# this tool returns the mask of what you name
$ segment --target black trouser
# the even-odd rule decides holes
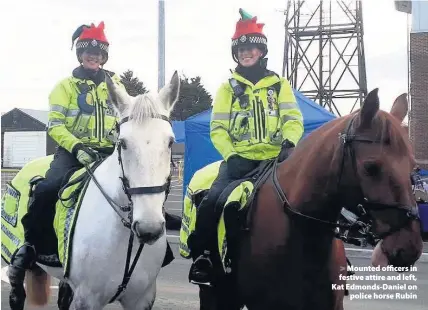
[[[242,159],[241,162],[241,170],[243,174],[238,177],[232,177],[228,172],[228,165],[226,162],[222,162],[220,166],[218,175],[208,193],[197,208],[197,217],[195,231],[190,235],[188,243],[193,257],[201,255],[204,250],[209,250],[209,247],[215,245],[216,239],[216,230],[218,219],[221,214],[222,209],[216,209],[216,204],[219,197],[225,188],[232,182],[243,177],[248,173],[257,168],[261,161],[257,161]]]
[[[25,240],[34,246],[37,240],[44,235],[43,231],[47,228],[47,224],[52,225],[53,220],[55,204],[58,198],[58,193],[62,184],[67,176],[70,176],[69,171],[74,168],[80,168],[84,166],[69,152],[62,147],[58,147],[50,166],[49,170],[46,173],[45,179],[39,182],[36,186],[29,204],[27,213],[22,219],[22,223],[24,227],[24,232]]]

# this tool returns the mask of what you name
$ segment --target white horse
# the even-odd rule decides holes
[[[131,263],[141,243],[145,244],[126,289],[116,298],[125,309],[152,309],[156,293],[156,280],[166,252],[166,234],[163,207],[166,194],[165,190],[170,174],[171,147],[174,140],[174,134],[168,118],[178,98],[180,81],[176,71],[170,83],[163,88],[155,99],[148,94],[132,97],[112,83],[108,83],[114,106],[122,120],[120,124],[119,141],[114,152],[93,172],[99,186],[92,179],[88,186],[80,208],[72,244],[70,272],[68,279],[63,279],[63,269],[39,265],[45,272],[29,272],[27,279],[27,294],[30,300],[48,300],[50,275],[69,284],[74,293],[72,308],[94,310],[104,308],[116,293],[123,278],[130,234],[130,229],[124,226],[120,214],[127,220],[126,213],[114,210],[107,200],[106,196],[119,205],[128,205],[129,201],[120,178],[124,175],[129,181],[129,192],[132,202],[132,220],[128,224],[136,237],[133,243]],[[118,158],[122,159],[122,167]]]

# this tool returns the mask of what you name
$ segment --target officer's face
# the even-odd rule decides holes
[[[249,46],[243,46],[238,48],[238,60],[241,65],[245,67],[249,67],[253,65],[259,60],[262,55],[262,52],[256,47],[252,45],[247,45]]]
[[[82,55],[82,59],[83,67],[87,69],[90,69],[95,70],[99,68],[102,62],[103,58],[102,54],[99,52],[100,53],[96,53],[92,51],[88,52],[89,51],[85,51]]]

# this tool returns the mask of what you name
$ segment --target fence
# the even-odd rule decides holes
[[[19,169],[9,169],[3,168],[5,169],[1,169],[1,194],[2,196],[4,192],[6,187],[6,183],[11,181],[15,176],[18,173]]]
[[[178,180],[181,181],[183,180],[183,161],[181,160],[179,160],[174,162],[174,166],[173,164],[171,167],[172,174],[175,178],[176,176]]]
[[[6,184],[6,183],[11,181],[16,175],[19,171],[19,169],[15,168],[2,168],[1,171],[1,194],[2,196],[5,190]],[[177,177],[178,180],[181,181],[183,180],[183,166],[184,164],[182,160],[179,160],[175,162],[175,167],[173,166],[171,167],[173,176]]]

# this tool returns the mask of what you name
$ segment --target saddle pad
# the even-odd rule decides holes
[[[223,267],[223,268],[226,273],[230,272],[231,261],[227,254],[228,254],[227,239],[228,234],[226,230],[231,229],[231,225],[237,225],[237,219],[235,217],[238,212],[247,211],[246,209],[249,204],[249,199],[254,189],[254,185],[251,180],[247,180],[240,183],[228,196],[228,198],[224,206],[218,225],[217,233],[218,249]],[[231,212],[231,215],[233,218],[228,218],[228,209],[233,208],[235,212]]]
[[[33,177],[38,175],[44,177],[46,172],[49,168],[50,164],[53,159],[53,155],[36,159],[30,162],[18,172],[11,182],[6,183],[6,188],[1,201],[1,256],[8,265],[14,253],[21,247],[24,242],[24,230],[21,221],[22,217],[27,213],[27,208],[29,200],[30,188],[29,182]],[[38,261],[44,264],[54,266],[59,263],[58,259],[56,255],[38,255]]]
[[[21,219],[27,212],[30,190],[30,181],[33,177],[38,175],[44,177],[53,159],[53,154],[30,162],[20,170],[10,183],[6,184],[6,190],[2,198],[1,209],[1,254],[4,261],[9,264],[14,253],[21,247],[24,242],[24,231]],[[75,224],[83,195],[89,182],[89,176],[83,168],[72,174],[67,183],[60,191],[60,198],[55,205],[54,229],[57,239],[57,244],[52,247],[57,249],[57,253],[50,253],[47,255],[38,254],[37,261],[42,264],[54,267],[64,267],[65,274],[68,274],[69,264],[69,256]],[[90,168],[93,170],[100,162],[95,163]]]
[[[182,225],[180,231],[179,253],[184,258],[191,258],[187,242],[189,235],[195,230],[197,210],[197,206],[195,203],[195,197],[201,193],[209,189],[217,176],[221,161],[209,165],[196,172],[194,176],[190,182],[186,191],[186,195],[184,199],[184,203],[182,219]],[[218,235],[218,249],[225,272],[230,265],[230,260],[227,254],[227,233],[228,225],[225,223],[236,223],[236,218],[230,219],[229,220],[226,209],[233,208],[240,212],[245,210],[248,200],[254,189],[253,179],[236,181],[228,186],[220,196],[219,201],[225,201],[219,222],[217,231]],[[227,199],[222,199],[223,195],[227,195]]]
[[[60,190],[59,199],[56,204],[56,209],[54,221],[54,228],[58,241],[58,253],[59,259],[64,268],[64,276],[67,277],[69,272],[70,254],[72,244],[72,240],[75,226],[82,200],[86,191],[90,178],[85,168],[82,168],[73,173],[66,185]],[[92,165],[91,170],[93,171]]]
[[[187,244],[188,236],[195,230],[196,216],[196,211],[197,207],[195,204],[195,197],[205,191],[209,189],[218,175],[219,169],[222,161],[217,161],[206,166],[195,173],[188,185],[184,199],[183,205],[182,220],[180,232],[179,253],[184,258],[190,258],[190,251]]]

